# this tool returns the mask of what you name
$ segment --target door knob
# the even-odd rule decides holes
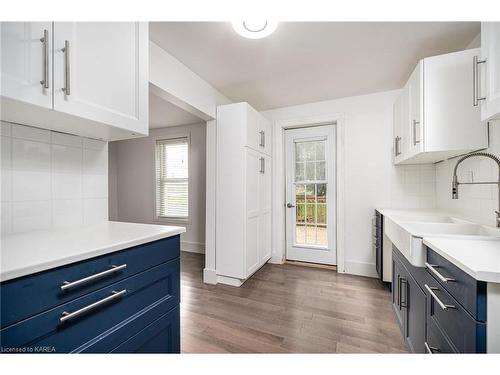
[[[288,208],[292,208],[296,206],[290,203],[287,203],[286,206]]]

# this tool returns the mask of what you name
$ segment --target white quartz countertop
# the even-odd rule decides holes
[[[494,239],[488,240],[484,239],[480,239],[441,237],[427,237],[423,239],[423,243],[477,280],[487,282],[500,283],[500,239]]]
[[[453,213],[434,210],[388,209],[380,208],[376,210],[394,222],[413,236],[421,238],[423,244],[429,247],[477,280],[487,282],[500,283],[500,236],[498,236],[498,229],[492,227],[488,229],[491,233],[487,235],[487,230],[474,234],[469,233],[468,235],[461,233],[472,225],[481,226],[468,218],[459,216]],[[440,223],[438,219],[447,218],[453,218],[453,223]],[[439,233],[440,228],[446,228],[447,234]],[[431,231],[434,225],[439,227]],[[429,222],[422,225],[425,221]]]
[[[80,261],[99,256],[160,239],[170,237],[185,232],[185,227],[130,223],[109,221],[78,228],[38,231],[30,232],[5,236],[1,237],[0,260],[0,282]]]

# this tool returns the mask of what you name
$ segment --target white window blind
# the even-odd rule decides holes
[[[177,218],[188,218],[189,209],[188,188],[188,137],[174,139],[160,140],[156,140],[156,213],[158,217]]]

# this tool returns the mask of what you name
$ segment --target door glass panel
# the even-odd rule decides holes
[[[296,214],[295,243],[305,245],[328,246],[327,229],[327,196],[325,148],[325,140],[318,141],[303,141],[295,142],[295,194]]]

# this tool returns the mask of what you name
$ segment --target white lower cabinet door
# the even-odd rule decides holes
[[[259,206],[260,216],[259,223],[260,231],[259,229],[260,245],[259,253],[260,259],[260,265],[264,264],[271,257],[272,249],[271,224],[271,207],[272,183],[271,185],[272,171],[271,159],[269,156],[261,154],[260,159],[261,164],[259,184]]]
[[[52,45],[52,22],[1,22],[1,96],[42,107],[52,110],[52,55],[51,51]]]
[[[260,218],[259,199],[259,174],[262,167],[259,153],[247,147],[246,154],[246,218],[245,251],[245,268],[247,277],[257,270],[260,266],[259,245],[259,222]]]
[[[54,22],[54,110],[127,130],[136,134],[148,134],[148,24],[139,22]]]

